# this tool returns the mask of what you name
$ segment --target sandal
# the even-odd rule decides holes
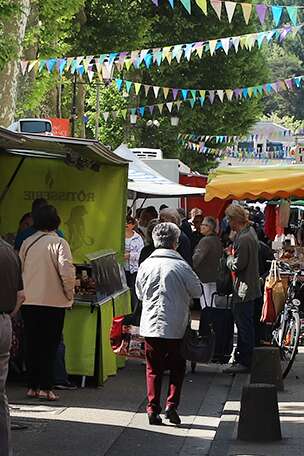
[[[59,398],[59,396],[54,393],[54,392],[50,390],[46,391],[41,390],[39,393],[39,396],[38,396],[40,400],[51,401],[57,401]]]
[[[27,397],[30,398],[38,398],[39,396],[39,392],[37,390],[30,388],[29,388],[26,394]]]

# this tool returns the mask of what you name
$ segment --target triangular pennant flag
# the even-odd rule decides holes
[[[242,10],[245,22],[248,25],[251,15],[252,11],[252,4],[248,3],[241,3]]]
[[[29,62],[25,60],[22,60],[20,63],[22,75],[24,76],[26,72],[27,68]]]
[[[216,48],[217,42],[217,40],[209,40],[209,45],[210,55],[212,56],[214,53]]]
[[[177,100],[177,101],[173,103],[176,105],[178,112],[180,109],[180,108],[182,101],[181,100]]]
[[[89,56],[88,56],[84,59],[83,64],[84,67],[86,72],[88,71],[89,64],[90,64],[94,57],[93,55]]]
[[[50,73],[51,73],[56,63],[56,59],[48,59],[46,63],[47,68]],[[30,72],[34,65],[32,65],[32,62],[31,62],[28,68],[28,72]],[[77,66],[77,61],[75,61],[75,62]]]
[[[158,6],[158,0],[152,0],[153,4],[157,6]]]
[[[121,112],[123,118],[126,119],[127,113],[127,109],[123,109]]]
[[[163,90],[164,98],[167,99],[169,92],[170,89],[166,87],[164,87]]]
[[[140,63],[142,63],[142,62],[145,58],[149,51],[149,49],[144,49],[146,50],[141,50],[140,53]]]
[[[149,105],[151,106],[148,106],[149,111],[151,115],[153,114],[154,110],[154,105]]]
[[[148,68],[152,65],[153,59],[153,55],[150,53],[146,55],[144,59],[146,67]]]
[[[206,91],[204,90],[199,90],[200,96],[205,98]]]
[[[240,42],[240,36],[237,36],[232,38],[232,42],[236,52],[237,54]]]
[[[296,83],[297,88],[300,88],[302,84],[302,82],[301,82],[303,78],[302,76],[299,76],[297,77],[294,78],[295,85]]]
[[[298,14],[298,10],[297,6],[286,6],[287,11],[291,21],[293,25],[296,25],[297,23]]]
[[[129,71],[132,65],[132,62],[130,58],[126,59],[125,60],[125,65],[127,70]]]
[[[174,8],[174,0],[168,0],[170,4],[171,7]]]
[[[155,98],[159,97],[158,96],[158,92],[159,94],[160,87],[156,86],[153,86],[153,89]]]
[[[103,112],[103,116],[106,123],[109,117],[109,112]]]
[[[131,60],[132,64],[133,63],[139,58],[139,50],[136,50],[132,51],[130,56]]]
[[[39,60],[38,72],[40,73],[43,69],[46,64],[46,60]],[[58,65],[58,69],[60,72],[60,62]]]
[[[72,62],[74,59],[73,57],[69,57],[67,58],[66,71],[68,71],[70,69]]]
[[[130,91],[130,90],[133,84],[133,82],[131,81],[126,81],[126,90],[129,95]]]
[[[184,54],[185,58],[189,61],[190,61],[192,52],[193,51],[193,47],[192,43],[185,45]]]
[[[222,90],[217,90],[217,94],[220,99],[221,102],[223,102],[224,95],[224,91]]]
[[[215,97],[215,92],[214,90],[210,90],[208,91],[209,95],[209,100],[211,104],[213,104]]]
[[[236,6],[236,2],[226,1],[224,2],[228,18],[229,24],[232,21]]]
[[[226,55],[228,55],[230,44],[230,38],[222,38],[221,41],[223,49]]]
[[[263,25],[265,21],[266,15],[268,10],[268,6],[264,4],[257,4],[256,7],[256,12],[260,21],[261,24]]]
[[[118,91],[120,91],[122,87],[123,83],[123,80],[121,79],[115,79],[115,81]]]
[[[202,58],[202,54],[203,54],[204,47],[203,43],[201,43],[197,46],[196,47],[196,51],[199,58]]]
[[[171,47],[169,46],[165,46],[167,47],[163,47],[162,53],[162,57],[164,61],[165,60],[170,52],[171,52]]]
[[[253,87],[248,87],[248,94],[250,98],[252,97],[253,93]]]
[[[273,17],[274,22],[277,27],[279,23],[280,22],[283,10],[283,6],[279,6],[275,5],[273,6],[271,6]]]
[[[207,15],[207,0],[195,0],[197,5],[198,5],[198,7],[202,10],[205,15]]]
[[[266,36],[264,32],[259,32],[257,36],[257,39],[258,47],[261,48],[264,40]]]
[[[193,89],[189,91],[191,92],[191,94],[194,99],[196,98],[196,91],[197,90]]]
[[[188,89],[182,89],[181,91],[183,99],[184,100],[187,98],[188,94]]]
[[[66,59],[60,59],[59,68],[59,72],[61,76],[63,72],[66,65],[67,61]],[[92,71],[93,65],[91,65],[90,71]]]
[[[182,45],[175,45],[172,50],[172,59],[175,59],[177,56],[178,55],[182,52]]]
[[[171,113],[173,105],[173,102],[169,102],[167,103],[166,104],[167,108],[170,113]]]
[[[163,110],[164,104],[157,104],[157,106],[159,110],[159,111],[161,115]]]
[[[136,82],[135,84],[134,82],[135,94],[138,95],[141,87],[141,83]]]
[[[226,89],[225,92],[228,100],[231,101],[233,97],[233,90],[229,89]]]
[[[192,109],[193,109],[196,102],[196,100],[194,99],[190,99],[189,102]]]
[[[180,0],[184,7],[188,12],[190,15],[191,13],[191,0]]]
[[[293,87],[292,83],[292,79],[291,78],[289,79],[285,79],[284,81],[288,90],[291,90]]]
[[[139,106],[138,111],[141,117],[145,116],[144,115],[145,109],[145,107],[140,107]]]
[[[179,92],[179,89],[173,88],[172,92],[173,94],[173,98],[175,101]]]
[[[151,86],[146,84],[144,86],[145,96],[147,97]]]
[[[211,5],[216,13],[217,15],[219,20],[221,19],[222,3],[222,1],[220,0],[210,0]]]

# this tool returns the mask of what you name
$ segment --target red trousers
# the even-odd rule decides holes
[[[148,400],[147,411],[149,413],[153,412],[160,413],[161,411],[160,399],[163,374],[165,370],[169,369],[169,384],[166,403],[166,408],[177,408],[179,404],[182,386],[185,374],[186,364],[185,360],[180,356],[180,349],[181,339],[145,338],[146,370],[147,396]]]

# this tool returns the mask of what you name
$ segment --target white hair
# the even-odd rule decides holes
[[[179,228],[173,223],[169,222],[165,222],[159,224],[155,226],[152,233],[152,237],[154,244],[155,248],[160,248],[171,249],[177,245],[179,237],[181,232]]]

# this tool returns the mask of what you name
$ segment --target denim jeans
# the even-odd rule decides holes
[[[237,345],[235,355],[235,361],[249,368],[250,368],[252,359],[252,355],[255,343],[254,315],[255,301],[247,301],[241,302],[234,303],[233,308],[234,319],[236,324],[238,333],[237,338]]]
[[[1,314],[0,317],[0,452],[1,456],[11,456],[10,435],[10,421],[7,397],[5,388],[9,364],[10,350],[12,335],[12,331],[11,320],[9,316]]]

